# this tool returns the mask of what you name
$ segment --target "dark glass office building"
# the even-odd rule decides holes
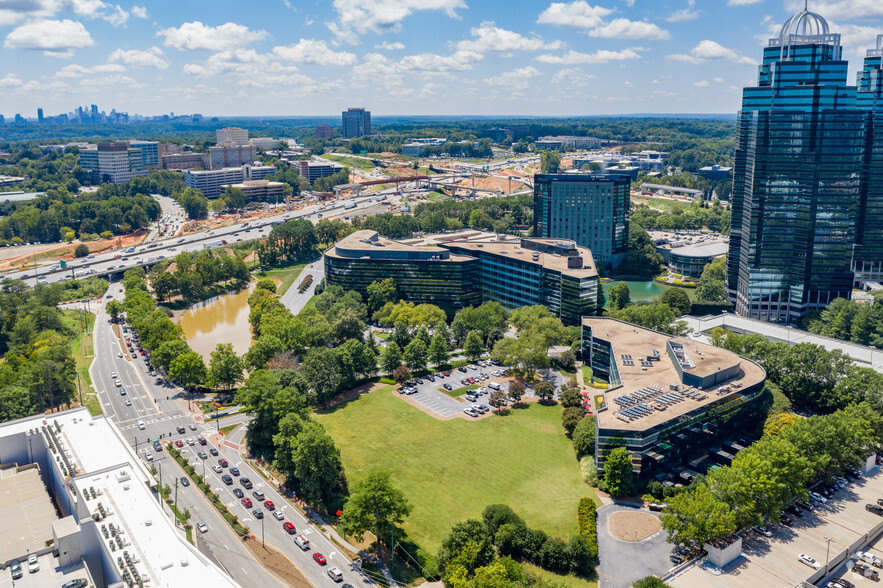
[[[744,88],[735,159],[731,238],[727,266],[727,285],[738,314],[762,320],[787,323],[796,321],[813,308],[824,307],[837,297],[849,298],[856,281],[868,277],[860,272],[879,271],[883,255],[883,240],[879,229],[883,200],[881,192],[881,120],[875,111],[882,112],[879,47],[871,51],[859,78],[860,88],[846,85],[848,64],[843,58],[839,34],[832,34],[823,17],[805,10],[788,19],[777,38],[771,39],[764,51],[757,86]]]
[[[628,246],[630,192],[631,180],[628,175],[567,173],[563,174],[539,174],[534,176],[534,237],[572,240],[578,245],[591,250],[596,262],[600,264],[615,267],[624,261]]]

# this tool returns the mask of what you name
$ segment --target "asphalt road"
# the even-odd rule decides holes
[[[346,203],[355,202],[356,208],[346,210],[342,201],[322,205],[313,204],[295,212],[282,211],[256,221],[249,221],[181,237],[171,237],[138,246],[133,253],[119,250],[95,255],[92,259],[85,258],[69,263],[67,269],[53,272],[45,265],[36,271],[36,278],[34,270],[12,272],[2,277],[21,279],[29,286],[34,286],[38,279],[50,283],[65,281],[75,277],[86,277],[90,275],[103,275],[109,272],[119,273],[140,265],[151,265],[184,251],[194,252],[207,248],[224,246],[220,241],[231,243],[260,238],[267,235],[274,224],[297,218],[306,218],[314,223],[324,218],[335,218],[355,215],[360,211],[376,205],[378,196],[386,196],[389,203],[397,201],[394,189],[349,199]],[[95,274],[87,273],[94,270]]]
[[[216,558],[236,581],[245,586],[280,586],[278,580],[261,565],[194,486],[182,487],[179,480],[184,474],[176,462],[169,458],[167,448],[157,453],[149,442],[160,437],[163,442],[182,441],[181,453],[200,472],[204,471],[206,480],[243,524],[258,538],[263,535],[268,544],[287,555],[316,586],[339,586],[325,572],[334,565],[341,570],[345,582],[357,587],[372,585],[370,581],[351,568],[351,563],[328,538],[313,526],[243,459],[237,450],[244,428],[238,429],[236,439],[220,446],[213,444],[210,436],[217,428],[216,422],[197,422],[180,409],[174,398],[179,390],[154,383],[140,357],[133,360],[114,334],[104,307],[105,297],[100,304],[94,330],[96,358],[89,372],[107,416],[113,419],[144,461],[150,453],[152,463],[161,469],[162,483],[173,487],[178,478],[178,505],[191,511],[193,523],[202,520],[209,528],[198,545],[207,556]],[[294,536],[286,532],[279,521],[251,493],[260,489],[296,528],[298,534],[303,534],[311,543],[311,551],[303,551],[294,544]],[[238,467],[255,485],[247,492],[254,504],[247,509],[232,492],[233,488],[242,488],[238,478],[229,486],[220,477],[229,471],[229,467]],[[247,415],[235,415],[222,420],[221,426],[247,422]],[[222,456],[230,465],[219,474],[212,469]],[[197,451],[219,450],[219,457],[210,456],[205,460],[198,458]],[[312,559],[313,551],[323,554],[329,563],[322,567]],[[127,392],[121,395],[111,376],[114,371]],[[265,518],[257,520],[251,510],[259,507]],[[204,447],[196,442],[200,435],[208,439]],[[119,286],[114,283],[109,290],[117,296]],[[178,425],[185,428],[183,435],[177,432]],[[195,445],[189,445],[187,439],[193,439]]]
[[[319,259],[307,265],[298,277],[298,280],[285,293],[280,300],[283,305],[290,310],[293,315],[297,315],[305,306],[315,293],[316,286],[325,278],[324,257],[319,257]],[[305,278],[307,274],[313,274],[313,279],[310,285],[304,292],[300,292],[297,286]]]
[[[610,514],[620,511],[641,511],[658,517],[658,514],[632,505],[611,504],[598,507],[597,528],[600,564],[598,568],[599,588],[628,588],[636,581],[649,575],[663,576],[673,565],[669,558],[674,547],[667,542],[665,531],[660,531],[641,542],[627,542],[614,538],[609,531],[607,521]]]

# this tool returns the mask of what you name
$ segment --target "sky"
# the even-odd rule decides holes
[[[789,16],[802,9],[804,0],[576,0],[568,3],[543,0],[179,0],[141,0],[136,4],[117,4],[100,0],[0,0],[0,115],[34,117],[41,105],[47,116],[73,110],[79,105],[97,104],[99,109],[151,115],[173,112],[228,116],[332,116],[350,106],[364,106],[377,115],[587,116],[601,114],[666,113],[736,113],[744,85],[754,85],[763,47]],[[809,9],[822,15],[843,38],[844,52],[853,72],[883,29],[883,0],[809,0]]]

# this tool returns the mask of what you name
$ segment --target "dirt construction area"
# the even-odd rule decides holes
[[[246,540],[245,544],[264,565],[281,579],[286,585],[298,588],[314,588],[313,585],[285,555],[269,547],[263,546],[259,540]]]
[[[752,531],[742,532],[743,543],[742,554],[724,570],[708,570],[698,565],[692,566],[673,578],[668,579],[667,583],[675,588],[755,588],[760,585],[769,588],[797,586],[814,574],[815,570],[798,559],[798,554],[806,554],[824,566],[827,554],[834,569],[842,566],[846,551],[850,554],[866,545],[871,531],[881,524],[881,517],[865,509],[865,504],[875,504],[878,498],[883,498],[883,474],[879,467],[857,480],[852,480],[824,504],[817,505],[812,511],[804,511],[801,517],[794,517],[794,524],[790,528],[778,523],[767,525],[773,536],[768,539]],[[869,586],[873,583],[851,572],[846,572],[843,577],[859,586]],[[830,538],[830,550],[826,543]]]
[[[646,512],[639,512],[620,511],[612,514],[608,517],[608,528],[611,535],[617,539],[629,542],[636,542],[641,541],[661,530],[661,525],[658,518]]]

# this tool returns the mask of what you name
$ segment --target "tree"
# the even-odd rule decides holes
[[[157,348],[153,351],[153,359],[154,363],[168,370],[172,361],[177,357],[191,351],[187,342],[180,338],[174,338],[164,342]]]
[[[577,460],[579,460],[586,456],[593,456],[595,452],[596,436],[596,418],[593,416],[585,416],[579,420],[572,433],[572,440]]]
[[[90,253],[88,246],[84,244],[78,244],[74,251],[74,256],[77,258],[87,257]]]
[[[562,412],[562,425],[567,435],[572,437],[573,432],[578,424],[585,417],[585,410],[580,406],[578,407],[565,407]]]
[[[628,284],[624,281],[620,281],[614,286],[609,289],[608,293],[609,309],[612,310],[617,310],[625,308],[630,302],[630,292]]]
[[[169,377],[179,382],[186,388],[192,386],[197,385],[203,382],[206,376],[206,368],[202,357],[197,353],[192,350],[177,357],[171,361],[169,368]]]
[[[411,379],[412,375],[411,371],[407,366],[401,365],[396,368],[393,373],[393,377],[396,382],[400,384],[407,381]]]
[[[508,391],[508,397],[515,403],[519,403],[526,389],[526,387],[523,381],[518,378],[509,384]]]
[[[648,576],[639,580],[632,585],[632,588],[670,588],[670,585],[666,584],[660,579],[654,576]]]
[[[447,566],[470,542],[481,546],[485,549],[490,548],[489,558],[492,559],[493,553],[485,524],[481,521],[476,519],[468,519],[454,525],[448,535],[441,543],[437,556],[437,562],[440,573],[444,574]]]
[[[545,401],[549,400],[553,398],[555,389],[553,385],[547,381],[543,380],[534,385],[534,391],[537,396],[541,401]]]
[[[372,313],[378,310],[388,303],[394,303],[397,299],[397,291],[396,284],[393,278],[386,278],[379,281],[375,281],[368,285],[367,290],[367,298],[369,310]]]
[[[662,303],[666,304],[674,310],[677,316],[689,314],[692,306],[688,297],[685,291],[679,288],[669,288],[661,295],[659,301]]]
[[[692,548],[701,546],[712,540],[728,536],[736,530],[735,514],[727,504],[714,496],[707,485],[703,483],[688,491],[679,493],[670,499],[666,508],[661,514],[660,519],[663,528],[667,533],[667,540],[675,544]]]
[[[617,447],[608,453],[603,462],[605,477],[605,484],[608,492],[614,496],[628,496],[632,491],[633,481],[632,458],[630,453],[626,447]]]
[[[403,354],[403,358],[406,365],[413,371],[417,371],[425,369],[427,362],[428,352],[423,340],[415,338],[406,347]]]
[[[488,402],[493,408],[497,409],[501,408],[507,404],[507,396],[505,392],[501,390],[494,390],[490,393]]]
[[[726,261],[723,257],[714,260],[705,266],[699,280],[698,286],[696,292],[696,296],[698,300],[712,302],[727,302],[726,286],[724,281],[725,275]]]
[[[161,301],[169,297],[178,290],[178,280],[176,275],[165,270],[152,280],[152,284],[154,291],[159,299]]]
[[[467,336],[464,345],[464,352],[466,356],[470,361],[474,361],[481,357],[483,349],[483,340],[477,331],[470,331]]]
[[[541,169],[542,173],[547,174],[558,173],[561,161],[561,155],[556,151],[544,151],[541,155]]]
[[[228,343],[219,343],[210,356],[209,379],[213,385],[222,385],[228,392],[242,377],[244,366],[242,359],[237,355],[233,349],[232,344]]]
[[[111,300],[106,304],[106,309],[113,322],[117,321],[124,311],[124,307],[119,301],[115,300]]]
[[[271,279],[267,278],[260,278],[257,282],[254,289],[262,289],[275,294],[277,291],[277,287],[275,283]]]
[[[402,364],[402,356],[400,348],[395,342],[390,341],[381,353],[380,360],[380,368],[382,373],[391,374]]]
[[[298,494],[308,501],[321,501],[326,504],[330,503],[334,496],[346,491],[347,484],[339,452],[330,436],[326,434],[322,426],[312,421],[308,421],[296,436],[292,458]],[[291,472],[282,472],[289,476]]]
[[[447,339],[444,332],[437,329],[435,334],[432,339],[428,351],[430,359],[434,365],[439,366],[447,363],[449,359],[448,346]]]
[[[582,407],[582,396],[578,385],[569,383],[562,388],[559,397],[562,406],[567,407]]]
[[[393,528],[396,524],[401,524],[413,508],[401,491],[392,485],[389,474],[384,472],[372,472],[353,486],[340,518],[340,525],[345,534],[360,538],[365,531],[372,530],[378,542],[378,546],[383,543],[392,546],[390,539]]]

